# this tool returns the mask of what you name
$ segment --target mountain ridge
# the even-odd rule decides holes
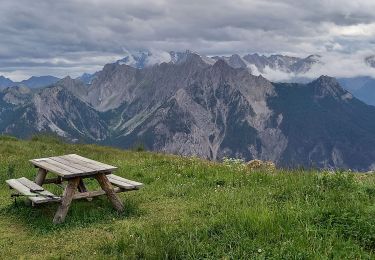
[[[105,65],[102,70],[95,73],[95,77],[91,84],[87,85],[79,79],[65,78],[49,87],[33,91],[22,89],[8,89],[1,91],[0,100],[0,131],[6,133],[24,137],[37,132],[54,132],[72,141],[81,140],[127,148],[142,143],[147,149],[190,156],[193,155],[213,160],[219,160],[225,157],[236,157],[248,160],[253,159],[271,160],[281,167],[305,166],[310,167],[340,167],[367,170],[375,168],[375,131],[375,109],[362,103],[341,87],[335,79],[324,75],[309,84],[289,84],[273,83],[261,76],[253,76],[247,68],[234,68],[220,58],[213,64],[208,64],[200,55],[186,52],[184,57],[177,62],[166,62],[139,69],[124,64],[114,63]],[[353,151],[364,149],[364,155],[356,155]]]

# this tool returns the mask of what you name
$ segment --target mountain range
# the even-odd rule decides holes
[[[0,89],[8,87],[19,86],[25,86],[31,88],[40,88],[48,86],[53,84],[57,82],[57,81],[61,79],[53,76],[33,76],[28,79],[19,82],[15,82],[3,76],[0,76]]]
[[[340,86],[334,78],[323,76],[307,84],[289,83],[272,83],[262,76],[251,74],[248,67],[232,66],[224,58],[210,58],[191,52],[183,52],[164,56],[166,62],[147,62],[147,57],[142,63],[127,65],[128,60],[122,60],[104,66],[102,70],[90,76],[90,85],[79,79],[65,78],[48,87],[32,91],[25,86],[9,87],[0,92],[0,132],[26,138],[36,132],[53,132],[69,140],[97,143],[127,148],[140,144],[151,150],[184,155],[192,155],[217,161],[225,157],[271,160],[281,167],[293,167],[348,168],[365,171],[375,169],[375,107],[366,105]],[[294,60],[284,65],[301,70],[304,66],[296,65]],[[312,60],[307,58],[306,64]]]
[[[217,56],[209,57],[195,53],[200,56],[205,63],[212,65],[218,60],[223,60],[229,65],[234,68],[246,68],[254,75],[262,75],[268,79],[270,74],[277,75],[281,73],[283,77],[287,76],[289,82],[293,82],[306,83],[312,80],[310,75],[307,75],[315,66],[323,64],[321,55],[310,55],[303,58],[277,54],[269,55],[249,54],[241,55],[235,54],[227,56]],[[194,53],[190,51],[182,52],[163,52],[165,53],[146,51],[139,51],[141,52],[129,53],[124,58],[116,62],[120,64],[125,64],[140,69],[164,62],[168,62],[175,63],[183,60],[187,53]],[[360,76],[362,77],[342,78],[338,78],[338,80],[346,90],[350,91],[353,95],[367,104],[375,105],[375,79],[368,76]],[[371,55],[364,58],[364,63],[375,69],[375,56]],[[275,78],[274,82],[281,82],[286,81]]]
[[[308,73],[317,65],[324,63],[320,55],[310,55],[303,58],[277,54],[273,54],[268,56],[255,53],[242,55],[234,54],[227,56],[212,56],[210,57],[194,53],[200,56],[205,63],[212,65],[219,59],[223,60],[229,65],[234,68],[246,68],[254,75],[261,75],[269,79],[270,78],[275,82],[290,82],[307,83],[313,80]],[[165,62],[176,63],[184,60],[189,53],[192,54],[189,50],[185,52],[165,52],[144,50],[146,51],[129,52],[121,59],[115,62],[121,65],[125,64],[138,69],[141,69]],[[359,76],[348,78],[337,78],[339,82],[342,86],[356,97],[367,104],[375,106],[375,78],[368,76]],[[0,89],[5,87],[16,86],[26,86],[30,88],[39,88],[48,86],[57,82],[60,78],[49,76],[33,76],[29,79],[18,82],[14,82],[8,78],[0,75]],[[87,84],[91,84],[96,74],[84,73],[80,76],[76,78]],[[363,62],[370,67],[375,69],[375,55],[370,55],[364,58]]]
[[[204,62],[211,65],[215,63],[218,60],[224,60],[229,65],[234,68],[247,68],[254,74],[264,73],[268,70],[273,70],[288,73],[301,74],[305,73],[311,69],[313,65],[320,63],[320,55],[311,55],[305,58],[296,57],[277,54],[271,55],[269,56],[256,54],[247,54],[242,56],[235,54],[228,56],[214,56],[210,57],[189,51],[183,52],[165,52],[161,53],[159,52],[143,51],[132,53],[128,53],[125,58],[117,61],[118,64],[125,64],[140,69],[157,64],[160,64],[164,62],[177,63],[183,61],[187,55],[192,54],[199,55]]]

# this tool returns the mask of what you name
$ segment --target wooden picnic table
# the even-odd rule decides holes
[[[116,193],[125,191],[136,190],[144,185],[141,183],[125,179],[112,173],[117,167],[99,162],[74,154],[67,155],[29,160],[38,170],[35,180],[35,183],[25,178],[7,180],[8,185],[29,198],[32,202],[36,204],[55,201],[60,202],[59,206],[53,220],[54,224],[63,222],[68,212],[71,203],[73,199],[91,198],[97,196],[106,194],[116,210],[123,211],[124,207]],[[43,184],[50,183],[60,184],[64,181],[67,181],[62,197],[57,196],[46,190],[41,187]],[[84,183],[83,179],[88,177],[95,178],[99,184],[102,190],[92,191],[88,191]],[[54,173],[58,177],[47,179],[46,177],[48,172]],[[116,186],[115,189],[112,185]]]

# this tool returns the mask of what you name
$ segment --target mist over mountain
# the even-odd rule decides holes
[[[255,53],[242,55],[235,54],[228,56],[214,56],[210,57],[196,53],[206,63],[212,65],[218,60],[223,60],[229,65],[234,68],[245,68],[254,75],[261,75],[274,82],[287,82],[308,83],[322,75],[317,73],[327,74],[324,68],[330,66],[322,56],[318,55],[310,55],[304,58],[285,55],[275,54],[266,56]],[[183,61],[188,54],[195,53],[188,50],[184,52],[168,52],[154,51],[146,50],[127,54],[123,59],[117,61],[118,64],[125,64],[135,68],[141,69],[165,62],[168,63],[177,63]],[[354,96],[368,104],[375,105],[375,78],[368,76],[360,76],[356,77],[337,77],[339,81],[345,89],[351,92]],[[362,62],[362,66],[369,66],[369,62],[373,61],[373,56],[367,56]]]
[[[168,53],[170,58],[160,64],[148,55],[131,61],[133,67],[126,64],[130,58],[106,65],[99,71],[88,85],[80,79],[64,78],[51,86],[34,91],[24,87],[6,88],[0,92],[0,132],[26,138],[36,132],[53,132],[72,141],[92,142],[127,148],[142,143],[147,149],[185,155],[193,155],[217,161],[224,157],[271,160],[283,167],[305,166],[327,168],[331,167],[364,170],[375,169],[375,107],[364,104],[342,88],[335,79],[323,75],[309,84],[283,83],[272,83],[262,76],[250,74],[252,68],[240,66],[230,66],[224,58],[210,58],[189,51],[180,53]],[[296,68],[299,61],[280,57],[271,59],[289,68]],[[232,60],[243,61],[236,56]]]

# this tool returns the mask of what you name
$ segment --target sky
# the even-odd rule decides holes
[[[188,49],[206,55],[218,55],[254,53],[261,53],[265,54],[278,53],[303,57],[312,54],[319,54],[323,56],[325,66],[314,72],[334,76],[375,75],[375,70],[365,65],[363,61],[364,57],[375,54],[375,0],[369,0],[199,0],[65,0],[61,1],[45,0],[0,0],[0,74],[9,77],[13,80],[22,80],[32,75],[77,76],[84,72],[94,72],[101,69],[103,65],[121,58],[126,52],[147,49],[167,51],[182,51]]]

